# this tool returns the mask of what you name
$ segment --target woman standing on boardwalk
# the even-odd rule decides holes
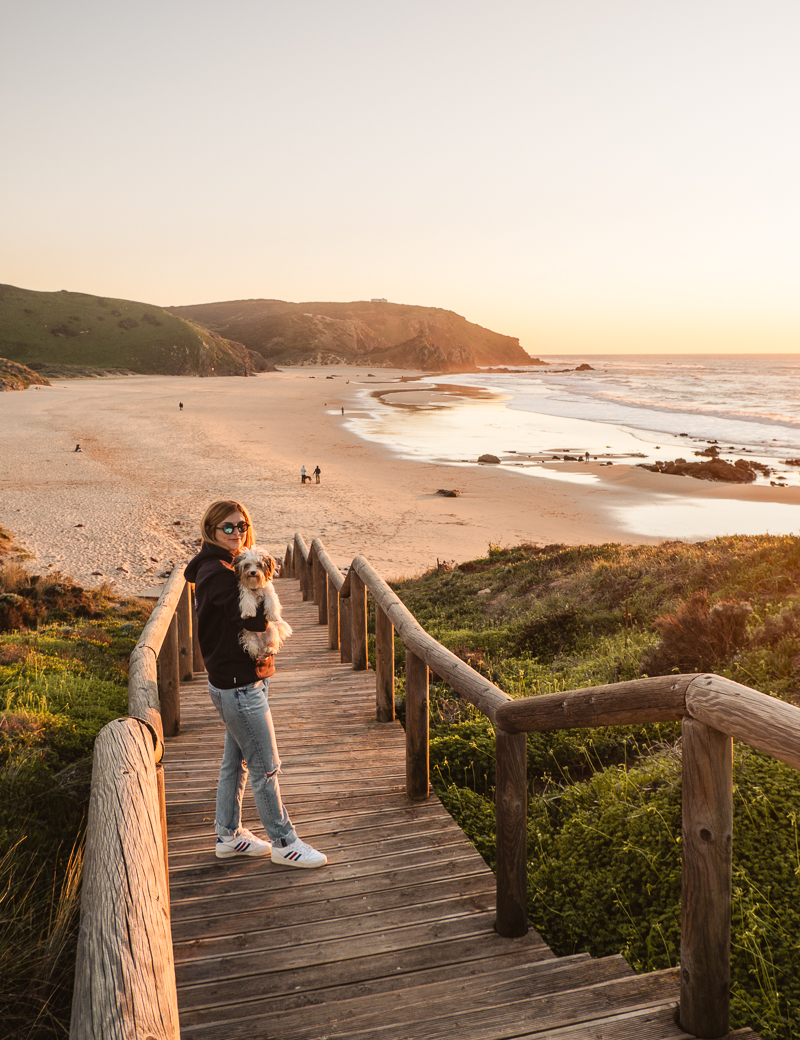
[[[253,544],[253,530],[247,509],[238,502],[225,500],[213,503],[206,511],[201,523],[202,545],[200,552],[187,564],[185,578],[195,584],[199,642],[209,678],[209,694],[225,725],[225,741],[216,799],[216,857],[223,858],[240,855],[255,856],[271,855],[272,862],[297,867],[311,868],[325,865],[327,857],[298,838],[280,795],[278,779],[280,762],[268,699],[269,678],[275,671],[274,656],[255,661],[245,652],[239,640],[241,630],[265,631],[268,624],[261,605],[255,617],[243,619],[240,615],[239,587],[232,563],[237,553]],[[258,813],[270,841],[261,840],[241,826],[241,803],[248,772]]]

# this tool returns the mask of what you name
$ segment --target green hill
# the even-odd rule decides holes
[[[453,312],[439,308],[406,305],[381,301],[361,301],[346,303],[298,303],[258,299],[166,308],[172,314],[199,322],[223,336],[232,337],[276,364],[290,365],[340,363],[421,369],[428,371],[470,371],[482,366],[536,364],[515,338],[488,330]]]
[[[247,375],[272,368],[263,358],[246,347],[152,305],[139,302],[106,298],[62,290],[58,292],[38,292],[0,284],[0,356],[26,366],[43,375],[58,378],[115,372],[180,375]]]

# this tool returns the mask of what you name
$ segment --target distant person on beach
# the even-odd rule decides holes
[[[74,452],[82,452],[82,450],[79,443],[75,446]]]
[[[179,402],[179,410],[183,410],[183,403],[181,402]]]
[[[313,472],[314,475],[316,480],[316,483],[319,484],[320,482],[321,471],[319,466],[317,466]]]
[[[341,414],[344,415],[344,407],[342,407],[341,410]]]
[[[328,857],[298,838],[282,800],[278,780],[280,761],[268,698],[269,677],[275,673],[274,655],[255,661],[242,647],[239,637],[242,630],[265,632],[269,624],[261,604],[254,618],[241,618],[239,602],[239,584],[233,568],[234,558],[245,548],[253,546],[254,534],[247,508],[236,501],[215,501],[206,511],[201,522],[202,549],[186,566],[186,580],[195,583],[199,641],[208,675],[210,698],[225,725],[224,747],[217,790],[215,824],[217,858],[270,856],[273,863],[300,868],[322,867]],[[248,774],[260,820],[270,840],[260,839],[241,825],[242,798]]]
[[[305,484],[307,476],[307,472],[304,463],[301,467],[301,484]]]

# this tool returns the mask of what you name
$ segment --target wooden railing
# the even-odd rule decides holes
[[[193,667],[202,671],[203,665],[193,632],[190,590],[181,567],[174,570],[130,658],[128,717],[115,720],[102,729],[95,742],[83,875],[80,922],[70,1032],[71,1040],[106,1040],[111,1037],[179,1040],[178,1007],[170,923],[166,823],[163,769],[164,736],[176,735],[180,725],[179,680],[192,677]]]
[[[376,716],[382,723],[394,720],[394,634],[402,638],[406,653],[406,791],[412,800],[429,797],[428,684],[431,671],[491,719],[496,735],[497,932],[511,938],[527,932],[526,889],[526,734],[531,731],[683,720],[683,860],[680,1023],[686,1032],[705,1039],[725,1036],[729,1025],[732,811],[732,737],[800,769],[800,709],[715,675],[685,675],[650,678],[532,698],[512,699],[427,634],[385,582],[360,555],[343,575],[316,538],[308,548],[299,533],[286,551],[281,576],[298,578],[304,598],[317,604],[319,623],[328,628],[328,645],[356,670],[367,670],[367,593],[375,602]],[[180,567],[173,572],[130,658],[129,716],[103,727],[95,746],[85,855],[81,912],[70,1040],[102,1040],[116,1036],[179,1040],[178,1009],[170,926],[163,769],[164,736],[176,735],[180,726],[180,681],[203,669],[193,621],[190,593]]]
[[[367,669],[367,591],[375,603],[376,716],[380,722],[394,719],[394,632],[403,640],[406,652],[406,787],[409,798],[425,798],[429,795],[428,688],[430,672],[446,681],[456,693],[481,710],[494,725],[496,738],[496,792],[497,932],[510,938],[527,932],[526,889],[527,786],[526,733],[535,731],[673,721],[682,721],[682,901],[680,1025],[687,1032],[701,1038],[720,1038],[729,1032],[730,955],[733,810],[732,789],[732,738],[736,739],[800,769],[800,709],[717,675],[698,674],[655,677],[529,698],[512,699],[429,636],[363,556],[354,558],[345,578],[316,538],[308,549],[299,533],[286,551],[283,572],[299,578],[304,599],[313,599],[319,608],[319,623],[328,625],[329,645],[356,669]]]

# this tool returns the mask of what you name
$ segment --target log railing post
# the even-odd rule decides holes
[[[339,625],[340,659],[341,663],[352,663],[352,615],[351,596],[343,597],[339,596]]]
[[[327,604],[328,646],[329,650],[337,650],[340,646],[340,600],[338,591],[330,576],[326,574],[325,577],[327,584],[326,596]]]
[[[427,664],[406,647],[406,792],[409,799],[419,800],[428,798],[430,789],[429,780],[429,670]]]
[[[318,621],[320,625],[325,625],[328,619],[327,596],[327,575],[316,551],[314,551],[313,558],[314,600],[318,608]]]
[[[205,668],[202,652],[200,646],[198,632],[198,623],[193,585],[190,585],[190,592],[191,622],[192,636],[192,664],[193,672],[203,672]]]
[[[284,578],[289,578],[294,577],[292,554],[291,546],[287,545],[282,566],[280,567],[279,577]]]
[[[160,705],[164,736],[176,736],[180,730],[180,687],[178,622],[177,615],[173,614],[158,657]]]
[[[354,670],[367,670],[368,666],[367,651],[367,600],[366,585],[354,570],[350,572],[351,636],[352,658],[352,666]]]
[[[521,937],[528,931],[527,911],[527,737],[526,733],[512,734],[496,729],[496,850],[497,860],[496,931],[503,937]]]
[[[392,722],[395,717],[394,699],[395,689],[394,656],[394,630],[390,619],[384,610],[376,603],[376,716],[378,722]]]
[[[308,574],[309,569],[307,560],[303,553],[299,537],[295,537],[295,542],[294,555],[295,575],[298,579],[302,593],[302,597],[303,601],[307,601],[310,597]]]
[[[732,853],[732,738],[695,720],[684,719],[682,728],[682,888],[680,977],[681,987],[679,1016],[681,1028],[697,1037],[716,1038],[725,1036],[729,1030]]]
[[[183,588],[177,608],[178,629],[179,681],[192,681],[193,675],[192,628],[190,599],[192,594],[188,582]]]
[[[168,887],[163,868],[163,854],[152,734],[138,719],[115,719],[101,730],[95,742],[90,796],[70,1034],[71,1040],[97,1040],[101,1037],[157,1037],[163,1040],[179,1040],[177,995],[168,903]]]

